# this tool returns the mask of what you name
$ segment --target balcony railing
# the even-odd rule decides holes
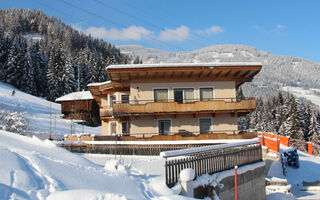
[[[122,102],[114,102],[113,107],[111,108],[104,108],[100,109],[100,116],[103,117],[115,116],[116,117],[127,116],[150,115],[180,114],[195,113],[205,113],[228,112],[252,112],[256,107],[256,100],[252,98],[238,101],[236,98],[215,98],[213,99],[206,99],[206,101],[201,101],[198,99],[185,99],[180,101],[174,100],[169,99],[169,100],[156,101],[150,100],[136,100],[130,101],[126,103]]]

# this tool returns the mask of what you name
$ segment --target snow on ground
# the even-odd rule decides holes
[[[281,163],[279,159],[272,164],[268,173],[268,177],[273,177],[281,179],[287,179],[287,183],[291,185],[291,193],[298,199],[320,199],[320,191],[302,191],[299,189],[303,189],[302,184],[303,181],[311,182],[316,181],[320,181],[320,157],[312,156],[302,152],[298,151],[300,163],[300,167],[298,169],[286,166],[287,176],[283,176],[282,172]],[[281,150],[283,151],[287,149],[287,147],[281,146]],[[268,199],[275,195],[273,194],[269,194]]]
[[[292,87],[288,86],[281,89],[284,91],[289,92],[294,95],[301,98],[305,98],[313,103],[317,105],[320,105],[320,96],[316,95],[314,92],[314,91],[319,92],[319,90],[317,89],[313,89],[307,90],[300,87]]]
[[[64,134],[69,134],[71,129],[71,120],[66,120],[61,118],[61,105],[59,104],[50,102],[42,98],[36,97],[23,92],[7,84],[0,82],[0,109],[3,109],[12,111],[25,112],[24,116],[29,122],[30,130],[40,136],[48,135],[50,130],[50,106],[52,115],[51,120],[51,128],[52,134],[57,136],[61,138]],[[75,123],[75,132],[83,132],[83,128],[85,133],[100,134],[101,132],[101,127],[93,127],[83,126]],[[13,90],[16,92],[14,96],[11,95]]]
[[[97,199],[101,200],[106,199],[137,199],[141,200],[146,199],[189,199],[178,195],[181,188],[178,186],[170,189],[166,186],[162,175],[164,172],[164,161],[159,157],[142,157],[142,159],[119,157],[115,160],[114,157],[109,156],[85,155],[74,154],[62,148],[58,147],[48,140],[44,141],[35,137],[31,138],[0,130],[0,156],[1,160],[0,165],[0,199],[40,199],[57,200],[66,199],[70,200],[75,199],[79,200],[84,199]],[[101,164],[96,164],[85,158],[89,157]],[[145,170],[147,167],[151,171]]]

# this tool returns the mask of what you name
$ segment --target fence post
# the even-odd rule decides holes
[[[237,195],[238,191],[237,184],[237,169],[238,167],[237,164],[234,168],[235,172],[235,200],[238,200],[238,196]]]
[[[193,198],[194,196],[193,180],[195,176],[195,171],[193,169],[189,168],[185,169],[180,172],[181,190],[181,195],[188,197],[189,197]]]

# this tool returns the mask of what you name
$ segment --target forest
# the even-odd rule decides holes
[[[32,95],[44,97],[52,101],[61,96],[76,91],[87,90],[87,83],[106,81],[108,77],[106,73],[105,67],[111,64],[125,64],[130,62],[129,58],[112,45],[102,40],[91,37],[63,23],[59,20],[53,17],[48,17],[39,10],[17,9],[11,9],[7,10],[0,10],[0,81],[8,83]],[[138,58],[134,62],[140,62]]]

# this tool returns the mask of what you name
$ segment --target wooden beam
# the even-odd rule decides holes
[[[233,73],[233,77],[237,77],[241,72],[240,70],[238,71],[234,74]]]
[[[219,71],[216,75],[215,77],[219,77],[222,72],[223,71]]]
[[[245,78],[247,78],[245,77],[251,73],[251,72],[252,71],[248,71],[245,73],[240,77]]]
[[[224,77],[228,77],[232,71],[231,70],[227,72],[224,76]]]
[[[211,71],[207,74],[207,77],[210,77],[213,72],[213,70]]]
[[[196,76],[199,78],[200,78],[204,71],[202,71]]]
[[[182,72],[180,75],[181,79],[183,77],[185,72]]]
[[[193,74],[193,71],[190,72],[192,73],[190,73],[188,78],[191,78]]]

